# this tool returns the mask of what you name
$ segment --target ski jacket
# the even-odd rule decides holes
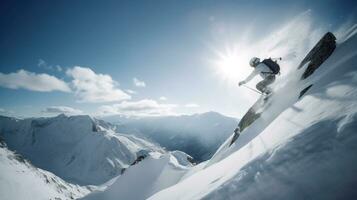
[[[254,78],[255,76],[259,74],[263,79],[264,79],[269,76],[274,75],[272,72],[272,71],[268,66],[261,62],[254,68],[254,69],[251,73],[251,74],[243,81],[247,83],[248,82]]]

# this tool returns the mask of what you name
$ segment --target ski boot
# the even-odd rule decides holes
[[[240,135],[240,128],[238,127],[234,130],[234,134],[233,137],[229,146],[230,146],[237,140]]]
[[[267,89],[267,90],[263,92],[263,99],[264,101],[268,100],[271,95],[273,94],[272,91]]]

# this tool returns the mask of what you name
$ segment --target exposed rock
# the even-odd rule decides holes
[[[299,95],[299,99],[314,85],[312,84],[308,86],[301,91]]]
[[[299,69],[302,67],[307,63],[308,63],[308,65],[306,69],[301,78],[301,79],[305,79],[311,75],[327,58],[331,55],[336,47],[336,38],[330,31],[323,36],[320,40],[309,53],[308,53],[300,64],[298,68]]]

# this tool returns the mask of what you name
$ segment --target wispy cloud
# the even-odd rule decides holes
[[[35,91],[45,92],[56,91],[70,92],[71,90],[65,82],[53,76],[44,73],[40,74],[38,74],[21,69],[22,70],[16,71],[18,72],[6,74],[0,73],[0,86],[7,88],[14,89],[21,89],[19,88]]]
[[[0,114],[7,114],[8,112],[8,111],[2,108],[0,108]]]
[[[0,109],[0,115],[13,116],[14,116],[14,111],[8,110],[1,108]]]
[[[126,92],[130,94],[136,94],[137,92],[133,90],[127,89]]]
[[[133,102],[126,101],[122,102],[119,104],[110,105],[106,105],[99,107],[98,112],[99,115],[112,115],[119,114],[131,116],[154,116],[173,115],[175,114],[173,110],[173,109],[178,106],[174,104],[162,104],[150,99],[142,99],[144,100],[136,101],[131,101]]]
[[[137,87],[146,87],[146,83],[145,82],[134,77],[133,80],[134,85]]]
[[[47,66],[47,64],[43,59],[39,59],[38,61],[38,65],[39,67],[43,67]]]
[[[119,84],[113,80],[111,76],[106,74],[97,74],[89,68],[77,66],[67,70],[66,73],[69,76],[73,78],[71,85],[73,87],[74,91],[80,102],[109,102],[126,100],[131,99],[131,96],[120,89],[118,87]]]
[[[164,101],[168,100],[167,99],[167,97],[163,96],[162,95],[159,99],[159,100]]]
[[[61,66],[59,65],[55,65],[56,70],[58,71],[62,71],[63,70]]]
[[[62,114],[60,113],[71,115],[76,115],[81,114],[84,112],[78,109],[75,109],[71,107],[63,106],[52,106],[50,107],[45,108],[42,112],[44,113],[53,114]]]
[[[201,107],[197,104],[193,103],[189,103],[189,104],[184,105],[184,107],[189,108],[194,108]]]
[[[60,72],[63,70],[61,66],[59,65],[48,65],[46,61],[42,59],[39,59],[38,62],[38,67],[48,70],[56,70]]]

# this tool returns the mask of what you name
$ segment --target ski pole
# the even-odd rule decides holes
[[[257,93],[262,94],[262,93],[250,87],[243,84],[243,86]]]

